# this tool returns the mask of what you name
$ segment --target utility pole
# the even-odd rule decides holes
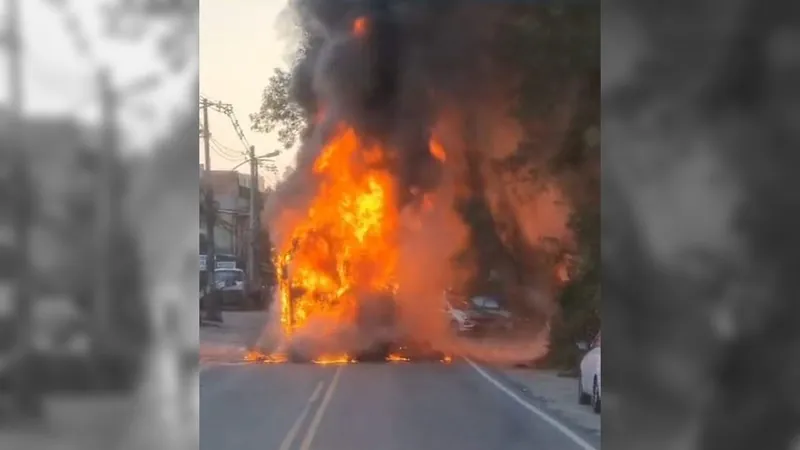
[[[207,99],[202,98],[203,124],[204,158],[205,166],[205,181],[204,186],[205,190],[206,230],[207,243],[206,260],[207,288],[207,297],[211,299],[210,303],[213,303],[215,297],[212,295],[216,289],[216,285],[214,281],[214,276],[216,263],[215,256],[215,245],[214,234],[215,218],[213,188],[210,170],[210,133],[208,117],[208,111],[209,103]]]
[[[26,152],[24,131],[22,130],[23,100],[22,71],[22,41],[20,29],[21,15],[19,0],[7,0],[7,8],[4,39],[8,57],[10,118],[8,138],[11,155],[12,185],[18,192],[12,194],[16,206],[10,211],[13,221],[12,229],[15,240],[15,265],[18,269],[13,274],[16,294],[10,311],[15,317],[13,321],[13,340],[10,344],[10,370],[12,394],[15,409],[24,415],[35,417],[41,415],[41,398],[38,387],[33,384],[32,379],[30,359],[32,355],[32,320],[33,304],[30,253],[30,232],[33,218],[34,184],[30,178],[30,167]]]
[[[6,32],[5,38],[9,65],[9,88],[10,104],[14,114],[17,115],[21,112],[22,100],[22,52],[20,26],[20,5],[19,0],[7,0],[7,5],[6,22],[5,26]]]
[[[107,68],[103,68],[98,73],[97,81],[99,86],[102,116],[101,141],[99,160],[98,181],[95,193],[96,214],[95,219],[96,229],[95,278],[93,309],[93,327],[95,334],[94,338],[98,343],[106,342],[106,332],[109,319],[110,302],[114,301],[111,292],[111,249],[112,241],[111,236],[114,225],[114,213],[113,209],[116,167],[116,160],[118,153],[117,117],[119,100],[113,85],[110,72]]]
[[[247,262],[249,277],[249,281],[251,288],[255,287],[260,288],[258,284],[257,252],[259,227],[257,202],[260,197],[258,182],[258,160],[255,155],[255,146],[250,146],[249,151],[250,173],[251,182],[250,190],[249,215],[250,240],[248,250],[248,262]]]

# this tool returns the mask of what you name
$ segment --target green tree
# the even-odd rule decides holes
[[[537,183],[543,181],[554,181],[564,190],[572,207],[569,224],[576,244],[571,253],[570,277],[557,296],[559,311],[552,323],[550,363],[561,366],[573,366],[576,361],[575,341],[590,338],[600,327],[599,309],[600,295],[600,170],[599,126],[600,122],[599,61],[599,2],[582,6],[510,6],[499,23],[496,38],[496,64],[513,80],[508,95],[515,99],[513,112],[524,130],[524,136],[516,152],[498,165],[521,183]],[[569,106],[572,112],[566,131],[555,126],[553,118],[570,97],[575,99]],[[544,133],[565,133],[557,148],[543,148]]]
[[[292,73],[276,67],[267,85],[262,92],[262,101],[258,113],[249,114],[252,122],[251,129],[258,132],[269,133],[276,131],[278,140],[286,150],[293,148],[300,139],[302,133],[307,126],[307,122],[305,114],[301,107],[292,99]]]

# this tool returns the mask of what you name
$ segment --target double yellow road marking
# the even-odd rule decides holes
[[[342,370],[342,366],[338,366],[320,404],[315,413],[309,426],[308,427],[298,450],[310,450],[313,441],[326,410],[334,394]],[[289,450],[295,441],[300,429],[313,407],[319,397],[323,387],[323,382],[320,380],[304,408],[293,424],[280,446],[278,450]]]

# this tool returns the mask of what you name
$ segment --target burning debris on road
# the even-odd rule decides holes
[[[273,354],[265,354],[257,351],[251,350],[244,356],[244,361],[253,363],[264,364],[279,364],[288,362],[288,356],[279,353]],[[344,364],[352,364],[360,361],[346,354],[340,355],[324,355],[310,361],[311,363],[321,365]],[[417,361],[401,353],[390,353],[383,359],[387,362],[399,363]],[[452,363],[452,357],[448,355],[444,355],[438,361],[447,364]]]

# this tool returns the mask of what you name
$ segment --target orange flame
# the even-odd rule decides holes
[[[248,362],[263,363],[265,364],[270,363],[285,363],[288,359],[286,355],[280,354],[274,354],[270,355],[266,354],[253,350],[251,350],[245,355],[244,360]]]
[[[410,361],[410,359],[401,355],[397,354],[390,354],[386,359],[387,361],[392,362],[406,362]]]
[[[355,19],[353,23],[352,30],[352,34],[357,37],[361,37],[365,35],[367,31],[368,26],[368,22],[366,17],[362,16]]]
[[[435,139],[431,139],[429,146],[431,155],[438,160],[442,162],[446,162],[446,153],[442,145]]]
[[[344,364],[354,363],[355,361],[347,355],[327,355],[313,360],[313,363],[321,365]]]
[[[313,171],[320,179],[318,190],[310,205],[307,217],[294,230],[277,257],[283,330],[289,335],[313,317],[316,323],[337,324],[353,322],[358,292],[383,292],[395,284],[395,269],[398,253],[394,240],[398,229],[398,212],[395,205],[396,189],[393,179],[388,172],[380,167],[384,160],[385,150],[378,145],[363,143],[352,127],[342,125],[323,149],[313,166]]]

